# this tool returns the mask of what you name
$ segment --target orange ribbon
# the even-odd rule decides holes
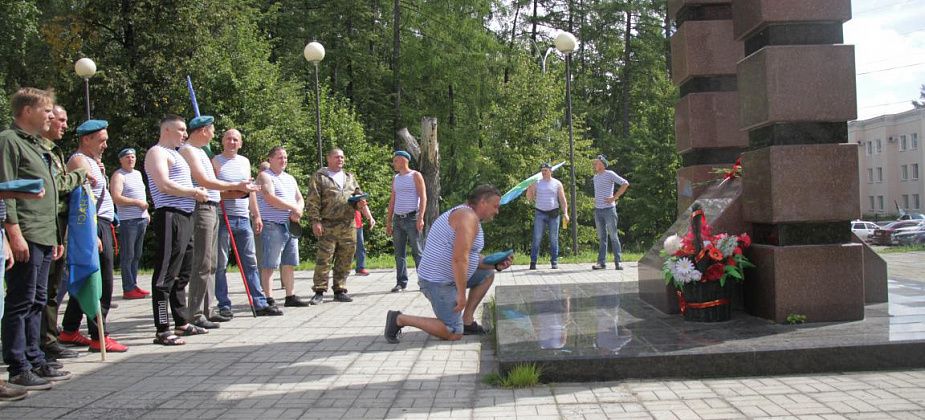
[[[723,298],[711,301],[706,302],[692,303],[688,303],[684,298],[683,293],[679,290],[676,291],[678,298],[679,304],[679,308],[682,315],[686,313],[687,308],[696,309],[702,309],[719,306],[721,305],[725,305],[730,303],[729,299]]]

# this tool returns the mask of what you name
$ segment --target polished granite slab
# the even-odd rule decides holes
[[[864,321],[781,325],[736,311],[730,321],[719,323],[697,323],[684,321],[679,314],[664,314],[638,298],[636,282],[496,286],[497,350],[501,371],[505,372],[518,363],[535,363],[543,367],[543,381],[593,381],[632,378],[688,378],[809,373],[925,367],[925,282],[889,280],[889,303],[866,305]]]

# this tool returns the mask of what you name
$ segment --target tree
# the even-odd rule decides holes
[[[920,96],[919,101],[914,100],[912,101],[911,102],[915,109],[920,109],[925,108],[925,84],[922,84],[920,90]]]

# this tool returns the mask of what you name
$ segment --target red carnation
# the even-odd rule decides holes
[[[751,239],[747,233],[744,233],[739,236],[739,241],[742,243],[743,247],[749,247],[751,244]]]
[[[716,263],[709,266],[706,272],[703,277],[707,281],[714,281],[719,280],[722,276],[724,272],[724,265],[721,263]]]

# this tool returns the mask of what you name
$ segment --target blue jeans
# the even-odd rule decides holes
[[[559,242],[558,244],[560,216],[556,208],[554,216],[549,213],[538,210],[535,211],[535,217],[533,233],[533,238],[531,252],[531,262],[534,263],[537,261],[539,250],[544,233],[547,229],[549,233],[551,264],[556,264],[558,259]]]
[[[356,236],[357,244],[355,253],[356,265],[356,270],[360,270],[365,268],[366,252],[364,242],[364,230],[362,227],[356,229]]]
[[[463,328],[462,311],[458,312],[453,312],[456,305],[456,297],[457,289],[454,281],[439,283],[419,279],[419,287],[421,291],[430,302],[436,317],[442,321],[446,326],[449,332],[453,334],[463,334]],[[495,271],[490,269],[477,269],[467,281],[466,289],[470,289],[482,284],[487,278],[493,278]]]
[[[122,286],[124,292],[129,292],[135,289],[137,284],[137,275],[139,263],[143,250],[144,238],[149,221],[144,218],[121,220],[118,227],[119,239],[121,243],[120,254],[120,263]]]
[[[608,249],[608,236],[609,236],[616,263],[620,263],[622,250],[618,235],[617,225],[618,223],[618,215],[615,207],[609,208],[595,208],[594,218],[599,244],[598,265],[603,266],[606,264],[606,257]]]
[[[397,284],[404,287],[407,286],[408,279],[406,257],[407,253],[406,246],[410,244],[416,268],[420,265],[421,253],[423,246],[421,235],[416,226],[416,212],[412,212],[404,217],[397,215],[393,215],[393,241],[396,266]]]
[[[255,241],[249,218],[237,216],[229,216],[228,218],[242,265],[239,269],[244,274],[255,309],[262,309],[268,306],[261,285],[257,265]],[[215,281],[215,294],[219,308],[231,308],[231,302],[228,296],[228,288],[226,270],[230,256],[230,238],[227,227],[222,219],[218,234],[218,254]]]
[[[2,319],[2,353],[4,362],[8,365],[8,372],[11,377],[35,367],[43,367],[46,363],[44,354],[40,349],[42,313],[46,302],[47,280],[52,257],[52,247],[27,241],[29,252],[29,260],[25,262],[17,262],[9,272],[10,278],[16,280],[10,282],[6,293],[4,311]]]
[[[261,234],[262,259],[259,263],[260,269],[277,269],[281,265],[295,266],[299,264],[298,243],[298,239],[292,236],[289,231],[289,223],[283,223],[269,222],[265,221],[263,230]]]

